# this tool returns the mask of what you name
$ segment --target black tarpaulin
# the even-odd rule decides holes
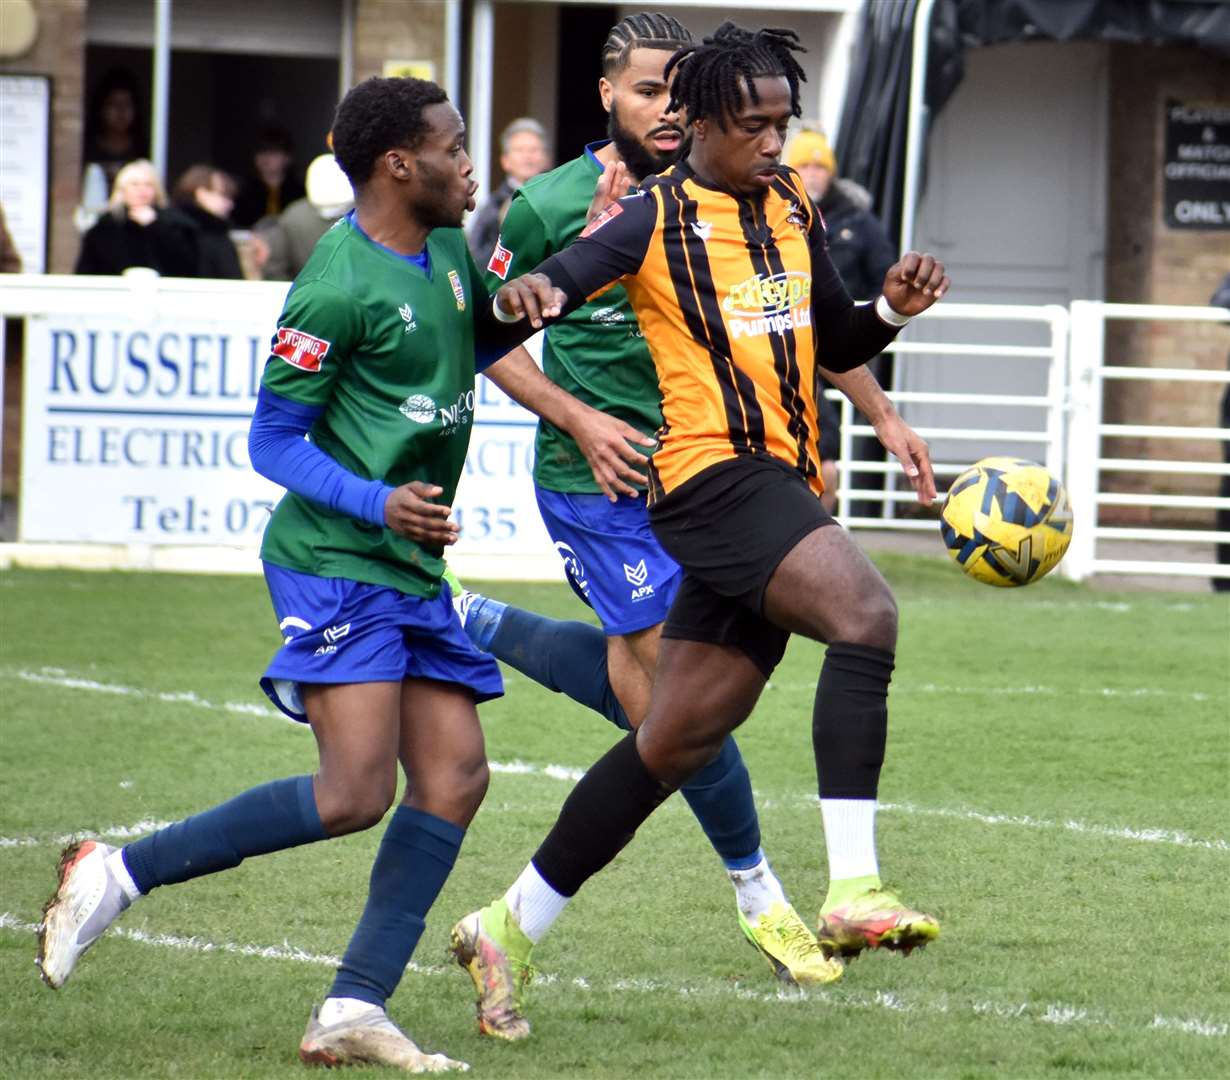
[[[931,16],[925,101],[934,116],[950,98],[963,77],[963,52],[966,47],[1013,42],[1091,40],[1138,44],[1194,45],[1230,56],[1230,3],[1218,0],[937,0]],[[835,149],[841,173],[868,188],[891,236],[899,235],[903,196],[913,29],[919,0],[865,0]]]

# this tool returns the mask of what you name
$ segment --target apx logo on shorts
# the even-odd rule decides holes
[[[631,566],[626,563],[622,564],[625,577],[629,584],[634,586],[630,598],[634,602],[654,596],[653,586],[647,583],[648,571],[643,557],[635,566]]]

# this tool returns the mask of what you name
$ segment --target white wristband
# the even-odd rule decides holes
[[[901,314],[892,309],[885,297],[881,294],[877,299],[874,306],[877,315],[884,322],[895,327],[903,327],[909,323],[912,317]]]
[[[500,323],[510,324],[519,322],[523,316],[505,314],[500,307],[497,298],[493,296],[492,303],[494,316]]]

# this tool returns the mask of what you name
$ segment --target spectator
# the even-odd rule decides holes
[[[242,182],[232,215],[236,227],[251,228],[259,219],[280,214],[289,204],[304,195],[304,187],[293,171],[293,148],[289,134],[282,129],[272,128],[262,133],[256,145],[253,156],[253,172]]]
[[[188,168],[175,185],[173,196],[175,208],[196,227],[197,269],[196,277],[221,279],[241,279],[243,275],[238,254],[231,237],[229,216],[233,208],[236,184],[227,173],[207,165],[199,164]]]
[[[2,206],[0,206],[0,273],[20,273],[22,269],[22,262],[20,254],[7,227]]]
[[[857,300],[870,300],[879,295],[887,270],[896,262],[895,248],[878,218],[871,212],[871,195],[855,181],[837,177],[837,161],[826,136],[806,122],[785,149],[784,162],[798,172],[810,197],[820,209],[826,225],[831,257],[848,291]],[[817,396],[822,435],[820,450],[825,491],[821,501],[830,512],[835,511],[838,476],[835,462],[839,454],[840,439],[839,416],[836,407],[821,395],[828,387],[827,381],[820,377]],[[882,457],[882,449],[876,440],[861,439],[856,442],[856,458],[862,452]],[[857,503],[852,509],[859,516],[882,512],[873,504]],[[884,378],[884,365],[878,361],[870,365],[877,377]],[[854,479],[853,487],[861,487],[866,480],[861,476]]]
[[[169,207],[156,171],[150,161],[139,159],[122,167],[116,177],[108,209],[84,236],[80,253],[74,271],[81,274],[119,274],[133,266],[149,267],[166,276],[192,277],[197,273],[197,251],[192,223]]]
[[[513,121],[502,131],[500,165],[505,178],[477,210],[468,230],[469,244],[476,263],[480,269],[485,267],[495,247],[502,221],[514,193],[524,182],[549,168],[550,163],[545,130],[536,120],[522,117]]]
[[[148,141],[138,103],[139,99],[137,81],[131,73],[122,69],[114,69],[107,72],[100,81],[91,99],[87,113],[83,158],[86,166],[98,165],[103,173],[107,190],[112,188],[119,170],[130,161],[148,156]]]
[[[878,296],[886,272],[896,261],[896,250],[883,225],[871,210],[871,195],[855,181],[837,177],[837,162],[827,139],[821,132],[804,126],[786,148],[785,163],[798,172],[809,195],[822,212],[827,228],[831,257],[850,294],[857,300],[870,300]]]
[[[1228,274],[1211,298],[1210,305],[1230,308],[1230,274]],[[1224,385],[1221,399],[1220,426],[1224,428],[1230,428],[1230,382]],[[1219,508],[1216,513],[1216,530],[1230,532],[1230,508]],[[1217,562],[1224,565],[1230,563],[1230,543],[1218,543],[1217,548]],[[1221,477],[1218,494],[1223,498],[1230,498],[1230,473]],[[1213,590],[1220,592],[1230,591],[1230,578],[1213,578]],[[1230,467],[1230,440],[1222,440],[1223,462]]]
[[[278,217],[258,223],[256,231],[265,242],[269,251],[261,274],[265,280],[293,280],[306,262],[316,243],[335,222],[353,206],[353,189],[332,154],[321,154],[309,165],[306,176],[306,196],[290,204]]]

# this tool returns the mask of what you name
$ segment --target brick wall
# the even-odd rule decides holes
[[[355,58],[354,73],[356,81],[381,74],[384,60],[428,60],[434,62],[436,82],[443,82],[445,76],[446,28],[446,4],[441,0],[358,0],[355,9]]]
[[[72,215],[79,198],[82,164],[84,54],[87,0],[32,0],[39,19],[38,36],[31,51],[24,56],[0,62],[0,72],[48,75],[53,79],[52,119],[52,170],[51,215],[49,223],[48,270],[57,273],[70,273],[77,256],[79,237],[72,222]]]
[[[1195,48],[1114,45],[1111,50],[1111,98],[1106,278],[1107,301],[1203,306],[1230,268],[1230,231],[1170,229],[1163,221],[1162,182],[1166,99],[1230,103],[1230,60]],[[1216,324],[1112,323],[1107,334],[1107,363],[1140,366],[1225,369],[1230,348],[1230,331]],[[1216,383],[1108,382],[1105,401],[1106,422],[1218,427],[1220,388]],[[1115,439],[1104,444],[1104,456],[1221,461],[1221,445],[1205,440]],[[1106,476],[1106,486],[1113,490],[1216,495],[1218,478],[1113,473]],[[1117,522],[1212,524],[1212,512],[1108,508],[1103,518]]]

